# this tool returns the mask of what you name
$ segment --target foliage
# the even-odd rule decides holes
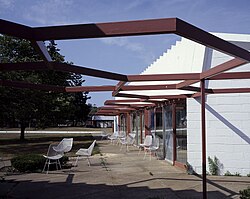
[[[166,197],[162,196],[155,196],[151,197],[146,198],[148,199],[164,199]]]
[[[239,191],[240,195],[240,199],[250,199],[250,187],[246,188],[248,189],[241,190]]]
[[[226,176],[232,176],[234,175],[229,172],[230,171],[225,171],[227,172],[223,175]]]
[[[42,155],[34,154],[27,154],[23,155],[20,155],[15,157],[11,159],[11,163],[14,168],[21,172],[41,172],[44,166],[46,160]],[[65,165],[67,163],[69,159],[67,156],[63,156],[59,161],[60,161],[61,165]],[[53,166],[51,165],[50,169],[52,168],[53,170]]]
[[[248,176],[246,177],[250,177],[250,173],[246,175]]]
[[[209,171],[211,175],[219,175],[220,173],[220,164],[218,159],[215,155],[214,157],[214,161],[209,155],[208,159],[209,167]]]
[[[4,127],[21,127],[21,138],[24,139],[24,129],[29,125],[43,128],[51,126],[56,126],[59,124],[63,124],[69,120],[77,121],[86,119],[86,115],[90,112],[90,107],[86,104],[87,98],[89,100],[88,93],[60,93],[45,91],[24,89],[20,89],[5,87],[0,87],[0,126]],[[0,72],[0,79],[4,80],[23,81],[41,84],[45,84],[65,86],[81,86],[84,81],[81,75],[77,75],[73,73],[52,71],[46,70],[48,71],[14,71]],[[33,62],[42,61],[39,55],[34,50],[30,42],[26,40],[0,35],[0,57],[1,63]],[[64,57],[58,52],[61,51],[57,48],[55,43],[52,40],[47,46],[48,51],[54,61],[59,62],[65,62]]]
[[[45,159],[42,155],[32,154],[29,154],[25,155],[20,155],[15,157],[11,159],[11,165],[16,169],[21,172],[35,172],[40,171],[42,170],[45,163]]]
[[[231,172],[227,171],[226,172],[224,175],[225,176],[236,176],[241,177],[241,174],[237,172],[233,174]]]

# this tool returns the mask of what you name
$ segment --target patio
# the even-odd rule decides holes
[[[148,156],[143,160],[144,152],[138,156],[138,148],[134,147],[130,148],[130,151],[126,152],[125,147],[121,152],[119,146],[111,144],[106,140],[97,140],[102,154],[95,155],[91,160],[91,167],[88,167],[86,160],[80,160],[77,167],[56,171],[50,171],[49,174],[39,173],[34,173],[15,175],[10,175],[5,177],[5,181],[0,181],[0,198],[92,198],[136,198],[140,199],[155,198],[202,198],[202,178],[197,176],[186,174],[184,171],[169,165],[165,160],[157,160],[154,156],[151,162]],[[239,190],[246,188],[250,183],[250,177],[214,176],[208,176],[208,198],[239,198]]]

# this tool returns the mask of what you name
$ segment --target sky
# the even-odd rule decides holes
[[[53,25],[79,24],[136,20],[177,17],[183,20],[209,32],[214,32],[237,33],[250,34],[250,0],[148,0],[0,0],[0,18],[33,27]],[[145,69],[168,49],[175,44],[176,40],[180,40],[179,36],[171,35],[158,35],[153,36],[120,37],[112,38],[90,39],[56,41],[61,54],[65,56],[66,61],[72,62],[77,65],[124,74],[139,74]],[[90,92],[91,99],[87,102],[98,106],[102,106],[105,100],[112,99],[111,92],[104,92],[94,93]],[[82,76],[87,81],[83,82],[85,86],[96,85],[113,85],[118,82],[104,79]]]

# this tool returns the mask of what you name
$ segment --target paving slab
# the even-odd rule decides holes
[[[202,180],[199,176],[189,175],[184,171],[178,168],[172,166],[164,160],[158,160],[153,156],[151,161],[148,155],[144,160],[144,153],[138,154],[138,148],[134,147],[130,147],[130,151],[126,151],[126,149],[120,150],[120,146],[114,145],[105,140],[97,141],[101,151],[101,154],[96,155],[91,158],[91,167],[89,167],[85,159],[79,161],[77,166],[70,169],[65,169],[57,171],[50,171],[49,174],[39,173],[34,173],[4,176],[5,180],[0,181],[0,198],[56,198],[75,199],[82,198],[91,199],[93,198],[102,199],[106,198],[111,199],[134,199],[132,198],[140,199],[159,198],[163,199],[168,198],[174,199],[187,198],[202,198]],[[208,198],[239,198],[239,190],[247,188],[250,184],[250,177],[208,176]],[[75,159],[70,157],[70,162],[74,163]]]

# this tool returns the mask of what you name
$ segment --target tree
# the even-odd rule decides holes
[[[0,110],[1,108],[0,117],[0,126],[6,126],[13,127],[18,124],[21,128],[20,139],[24,139],[24,132],[29,123],[34,123],[38,127],[42,127],[53,126],[63,122],[71,118],[73,113],[77,112],[79,110],[89,112],[85,105],[88,98],[87,93],[79,93],[75,94],[50,92],[46,91],[23,89],[19,89],[4,87],[0,87]],[[16,80],[21,81],[26,81],[34,83],[67,86],[80,86],[84,81],[80,75],[70,73],[50,71],[13,71],[11,72],[0,72],[0,79]],[[39,55],[33,49],[29,41],[23,39],[19,39],[7,36],[0,36],[0,61],[3,63],[10,63],[42,61]],[[47,47],[49,53],[54,61],[61,62],[65,62],[64,57],[59,52],[59,50],[54,42],[50,41]]]

